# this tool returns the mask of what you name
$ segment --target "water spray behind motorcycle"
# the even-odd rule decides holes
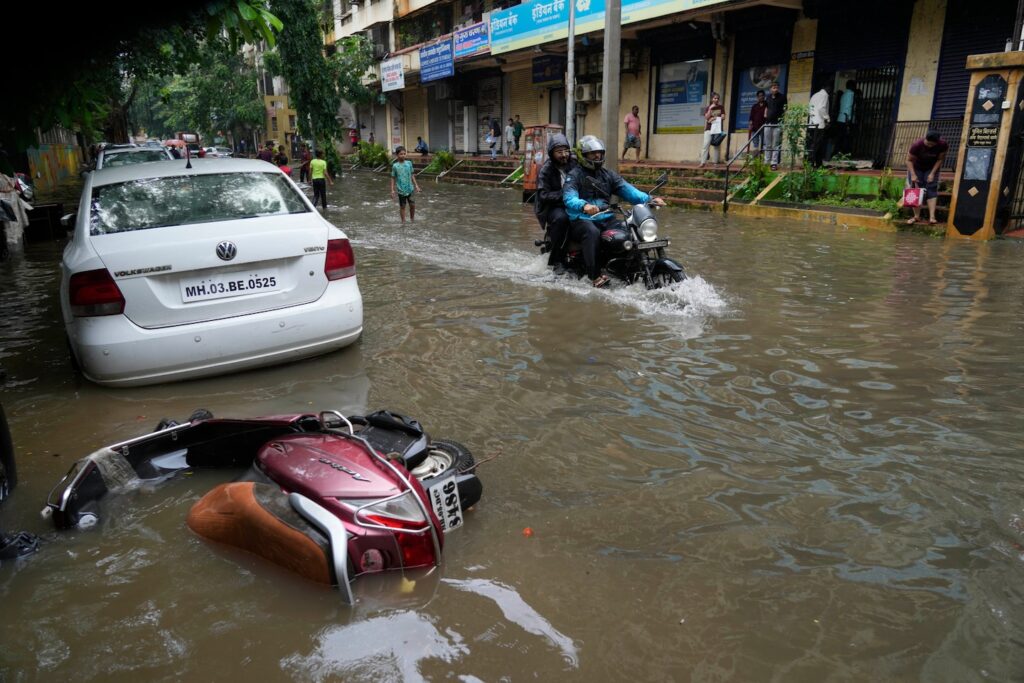
[[[607,210],[617,214],[622,218],[618,226],[604,230],[601,234],[598,251],[599,264],[604,271],[629,285],[641,281],[649,291],[672,285],[685,279],[684,269],[679,263],[665,255],[665,248],[671,244],[668,238],[658,238],[658,223],[655,217],[651,202],[635,205],[628,211],[622,209],[602,187],[588,177],[588,187],[604,197],[607,202]],[[580,244],[570,241],[567,248],[566,268],[580,278],[587,272]],[[549,235],[545,232],[544,240],[534,241],[543,254],[549,252],[551,248]],[[649,193],[653,197],[654,193],[668,182],[668,173],[663,173]]]

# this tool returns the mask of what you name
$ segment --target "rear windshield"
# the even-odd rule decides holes
[[[103,167],[114,167],[123,166],[131,164],[165,160],[169,159],[168,154],[159,149],[143,149],[145,150],[110,153],[104,153]]]
[[[280,174],[250,172],[152,178],[96,187],[92,192],[90,216],[90,235],[97,235],[178,225],[200,223],[309,212],[299,193]]]

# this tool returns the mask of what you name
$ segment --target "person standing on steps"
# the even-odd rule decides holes
[[[772,170],[777,170],[781,160],[781,149],[782,143],[781,126],[784,113],[787,106],[787,96],[781,92],[778,82],[773,82],[770,87],[769,95],[766,99],[765,118],[765,124],[764,147],[766,155],[766,161],[770,166]]]
[[[488,142],[490,148],[491,160],[496,160],[497,156],[497,150],[501,144],[501,128],[497,117],[492,117],[489,125]]]
[[[705,167],[709,159],[709,151],[715,165],[720,163],[720,146],[713,143],[713,136],[724,133],[725,110],[720,101],[720,95],[716,92],[712,92],[710,104],[705,108],[703,113],[705,120],[704,138],[700,162],[700,167]]]
[[[514,148],[517,154],[520,150],[521,137],[524,130],[524,126],[520,119],[520,115],[515,115],[514,130]]]
[[[941,137],[937,130],[929,130],[924,138],[916,141],[910,147],[907,160],[907,187],[924,187],[930,225],[937,225],[936,212],[940,170],[948,151],[949,145]],[[913,217],[907,221],[908,226],[921,221],[920,207],[913,207]]]
[[[622,154],[622,161],[626,158],[628,150],[632,148],[636,150],[636,161],[640,162],[641,146],[641,122],[639,118],[639,107],[634,105],[624,119],[625,133],[625,137]]]

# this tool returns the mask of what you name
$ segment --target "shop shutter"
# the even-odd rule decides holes
[[[914,3],[889,0],[862,0],[856,3],[838,2],[820,2],[819,9],[814,69],[816,74],[863,69],[869,69],[898,64],[901,70],[905,62],[910,23]]]
[[[974,0],[949,0],[945,22],[938,68],[932,114],[932,119],[962,119],[965,111],[970,78],[970,74],[966,69],[966,60],[969,55],[1004,51],[1006,39],[1011,35],[1016,13],[1016,2],[1012,0],[998,0],[987,3],[981,3]]]
[[[491,117],[497,118],[502,129],[505,127],[501,124],[502,112],[502,75],[497,75],[480,79],[477,83],[477,93],[476,97],[477,115],[478,147],[483,155],[489,153],[489,147],[484,142],[488,132],[488,123]]]
[[[524,126],[534,125],[541,122],[538,112],[538,93],[532,86],[532,68],[526,68],[506,74],[509,81],[509,118],[519,114]],[[503,129],[507,121],[502,122]]]
[[[416,136],[426,137],[424,110],[425,106],[425,96],[426,92],[423,88],[417,87],[404,90],[404,108],[403,112],[405,123],[405,146],[410,149],[415,146]]]

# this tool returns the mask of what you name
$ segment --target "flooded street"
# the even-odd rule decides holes
[[[352,237],[365,310],[365,335],[349,349],[309,361],[207,380],[133,389],[105,389],[84,381],[70,370],[57,301],[59,247],[31,245],[23,258],[0,263],[0,364],[9,374],[1,395],[17,450],[20,486],[0,512],[0,528],[30,530],[45,537],[41,553],[0,567],[0,681],[70,680],[155,681],[230,679],[316,681],[624,681],[1003,681],[1024,679],[1024,464],[1021,460],[1024,312],[1024,243],[969,243],[668,210],[658,216],[690,278],[671,291],[605,290],[550,275],[532,243],[540,232],[515,190],[423,183],[416,224],[401,225],[385,176],[351,172],[333,187],[328,217]],[[355,581],[356,605],[259,560],[213,546],[192,534],[183,522],[192,504],[231,472],[203,472],[117,499],[98,529],[57,535],[38,514],[50,489],[76,459],[102,445],[150,431],[162,417],[184,419],[200,406],[226,418],[334,409],[353,414],[384,407],[416,417],[433,436],[463,441],[481,461],[484,499],[447,540],[442,571],[412,583],[368,576]]]

